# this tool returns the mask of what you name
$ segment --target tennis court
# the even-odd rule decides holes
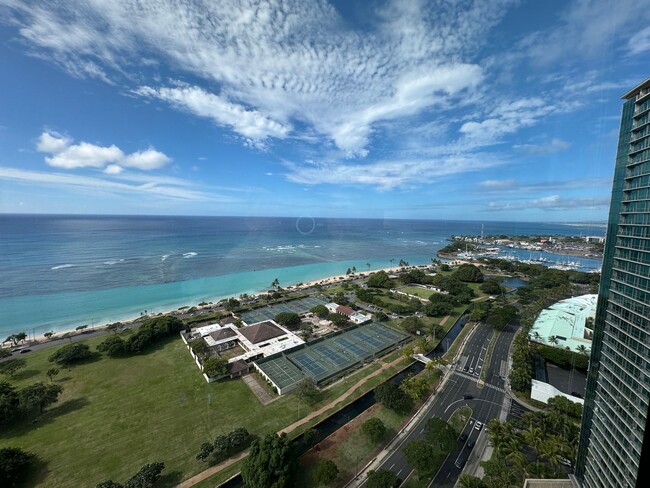
[[[255,364],[276,388],[280,394],[288,392],[295,388],[303,378],[310,377],[319,385],[342,376],[346,371],[386,352],[404,342],[409,340],[410,336],[376,323],[371,323],[342,331],[331,336],[277,356],[258,360]]]
[[[290,391],[305,377],[303,373],[283,355],[261,362],[259,361],[255,364],[262,374],[272,381],[279,390],[280,394]]]
[[[312,308],[318,305],[325,305],[325,301],[312,297],[307,297],[267,306],[242,313],[241,316],[242,320],[248,324],[251,324],[275,318],[276,315],[283,312],[291,312],[300,314],[308,311]]]

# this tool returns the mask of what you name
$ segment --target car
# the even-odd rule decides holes
[[[19,352],[24,348],[20,347],[15,348],[11,349],[12,354],[14,352]]]
[[[475,440],[472,440],[468,442],[467,445],[468,448],[471,449],[473,448],[475,444]]]
[[[467,440],[468,436],[468,435],[464,433],[462,434],[461,435],[459,439],[461,442],[465,442]]]
[[[24,354],[32,351],[31,350],[30,348],[25,348],[21,350],[20,349],[20,354]]]
[[[474,369],[472,368],[470,368],[469,373],[472,374],[474,373]]]
[[[457,459],[455,463],[455,466],[458,468],[462,468],[464,466],[465,462],[465,460],[463,459]]]
[[[481,422],[477,421],[476,421],[475,425],[475,429],[480,431],[483,425]]]
[[[468,371],[468,367],[466,365],[464,368],[465,373],[466,372]]]
[[[463,397],[464,400],[467,400],[475,398],[473,396],[468,394],[464,394]]]

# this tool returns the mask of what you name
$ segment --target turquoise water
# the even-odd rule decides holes
[[[243,272],[178,282],[130,287],[122,287],[96,291],[69,292],[46,295],[17,297],[0,299],[0,307],[3,324],[0,328],[2,338],[21,329],[37,336],[50,330],[57,331],[72,329],[79,325],[99,325],[116,321],[137,318],[141,312],[156,313],[174,310],[182,306],[195,305],[202,301],[216,302],[221,299],[246,293],[251,294],[268,290],[275,277],[284,287],[304,282],[313,281],[344,273],[349,268],[356,267],[359,272],[395,266],[389,259],[364,259],[336,262],[327,262],[282,268]],[[413,265],[431,263],[431,256],[405,256],[406,260]]]
[[[427,264],[452,235],[532,235],[602,235],[603,228],[557,224],[424,220],[355,219],[223,217],[187,217],[36,215],[0,215],[0,338],[22,331],[38,335],[50,330],[63,330],[86,324],[90,326],[137,317],[144,311],[156,313],[198,303],[267,290],[275,277],[285,286],[341,274],[354,266],[360,271],[389,267],[404,259],[413,264]]]

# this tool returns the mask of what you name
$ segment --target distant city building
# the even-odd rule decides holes
[[[613,185],[598,304],[576,469],[576,478],[583,488],[650,487],[650,431],[646,432],[650,401],[650,78],[622,96],[626,101],[623,106]]]

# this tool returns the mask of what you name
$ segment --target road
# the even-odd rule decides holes
[[[476,428],[476,421],[484,424],[491,419],[499,417],[505,394],[505,386],[503,377],[507,372],[508,352],[516,327],[510,326],[498,335],[492,356],[484,382],[479,380],[479,375],[484,366],[488,345],[494,333],[492,327],[481,323],[466,344],[459,362],[451,367],[451,375],[434,400],[410,432],[379,465],[372,468],[378,470],[383,469],[393,471],[398,478],[405,481],[414,474],[402,450],[404,446],[413,441],[422,438],[426,422],[434,416],[447,421],[457,408],[467,404],[472,410],[472,417],[462,432],[468,436],[464,442],[459,439],[455,450],[449,455],[430,486],[453,487],[472,449],[470,445],[476,442],[479,437],[486,435],[484,427]],[[472,399],[463,399],[463,395],[472,395]],[[365,486],[364,480],[359,486]]]

